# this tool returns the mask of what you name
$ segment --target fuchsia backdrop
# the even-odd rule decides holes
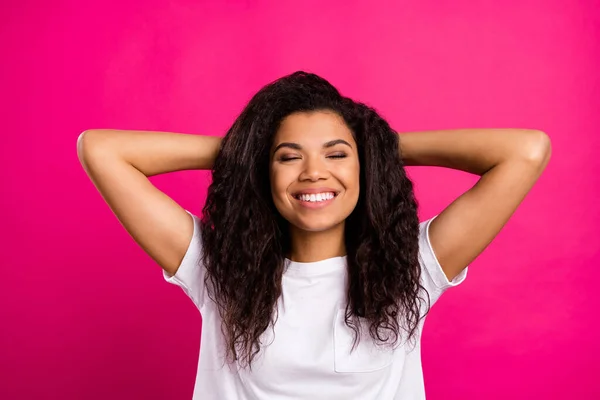
[[[190,399],[199,349],[200,315],[181,290],[164,282],[159,269],[128,236],[90,183],[76,157],[76,138],[88,128],[144,129],[222,135],[252,95],[266,83],[300,68],[323,75],[345,94],[375,106],[398,131],[474,127],[536,128],[546,131],[553,140],[553,158],[543,176],[495,242],[473,263],[466,284],[447,293],[428,316],[422,351],[428,399],[591,399],[600,397],[600,357],[597,284],[600,279],[599,197],[600,13],[597,1],[418,1],[378,2],[356,1],[166,1],[42,2],[3,2],[0,43],[3,59],[0,77],[3,134],[0,155],[2,241],[0,251],[3,278],[0,283],[0,399]],[[433,168],[411,168],[423,219],[433,216],[474,183],[477,178],[461,172]],[[187,208],[200,214],[208,181],[206,172],[190,171],[151,178],[153,182]]]

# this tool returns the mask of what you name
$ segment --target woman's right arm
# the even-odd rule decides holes
[[[168,274],[174,276],[189,245],[193,232],[193,221],[189,214],[173,200],[158,189],[149,181],[148,177],[174,171],[193,169],[211,169],[219,151],[222,138],[218,137],[164,132],[96,129],[83,132],[77,139],[77,153],[84,170],[125,229],[150,257],[154,259]]]

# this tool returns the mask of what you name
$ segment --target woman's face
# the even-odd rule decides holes
[[[344,222],[354,209],[359,198],[359,179],[360,167],[356,143],[349,128],[337,113],[320,111],[310,113],[302,112],[291,114],[283,120],[275,136],[271,150],[270,175],[271,191],[275,206],[281,215],[294,226],[305,231],[324,231]]]

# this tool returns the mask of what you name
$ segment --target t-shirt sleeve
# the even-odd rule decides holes
[[[205,283],[204,284],[205,270],[201,261],[202,253],[201,229],[200,220],[197,216],[186,210],[193,220],[194,227],[193,230],[193,235],[183,259],[174,276],[170,275],[163,269],[163,276],[166,281],[177,286],[181,287],[199,309],[203,306],[204,301]]]
[[[429,294],[430,306],[432,306],[447,289],[457,286],[465,280],[467,275],[468,267],[464,269],[451,281],[448,280],[437,258],[431,245],[429,234],[429,227],[431,223],[437,216],[435,216],[430,219],[420,223],[419,230],[419,259],[422,270],[421,277],[421,283]]]

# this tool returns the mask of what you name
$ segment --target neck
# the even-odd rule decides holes
[[[294,226],[290,226],[291,246],[291,252],[288,258],[292,261],[299,262],[314,262],[324,260],[329,258],[338,257],[346,255],[346,250],[344,238],[344,222],[325,231],[315,232],[301,230]]]

